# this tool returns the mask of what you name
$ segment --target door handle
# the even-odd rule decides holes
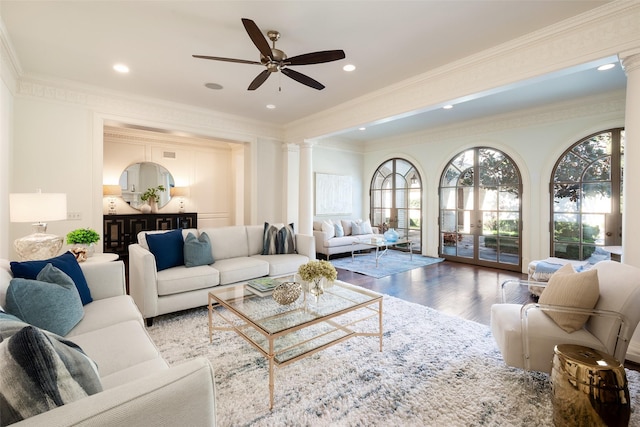
[[[608,237],[612,236],[612,232],[607,232],[606,235]]]

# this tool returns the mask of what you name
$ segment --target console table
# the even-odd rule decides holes
[[[159,213],[155,214],[129,214],[103,215],[103,252],[118,254],[123,261],[128,262],[128,247],[130,244],[137,243],[137,234],[142,231],[163,230],[167,230],[183,228],[197,228],[197,213]]]

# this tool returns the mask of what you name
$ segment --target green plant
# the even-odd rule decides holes
[[[165,187],[162,185],[158,185],[160,186],[149,188],[148,188],[140,197],[142,201],[146,201],[150,199],[154,199],[157,200],[159,195],[160,194],[157,193],[166,191]]]
[[[90,228],[82,228],[71,231],[66,236],[67,244],[90,244],[98,242],[100,239],[100,235],[94,230]]]

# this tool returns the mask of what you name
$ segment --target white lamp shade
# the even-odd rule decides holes
[[[185,197],[189,196],[189,187],[173,187],[170,189],[170,193],[171,197]]]
[[[48,221],[63,220],[67,220],[67,201],[66,194],[62,193],[14,193],[9,195],[10,213],[10,222],[28,222],[32,223]]]
[[[103,195],[106,196],[121,196],[122,194],[122,188],[118,185],[103,185]]]

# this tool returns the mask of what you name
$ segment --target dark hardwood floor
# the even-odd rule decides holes
[[[491,304],[501,302],[501,284],[505,281],[511,279],[526,279],[528,275],[502,270],[476,266],[448,261],[439,263],[378,279],[344,270],[338,269],[338,278],[343,281],[361,286],[371,290],[430,307],[440,311],[484,324],[489,325]],[[515,301],[522,302],[528,299],[528,293],[524,289],[521,294]]]

